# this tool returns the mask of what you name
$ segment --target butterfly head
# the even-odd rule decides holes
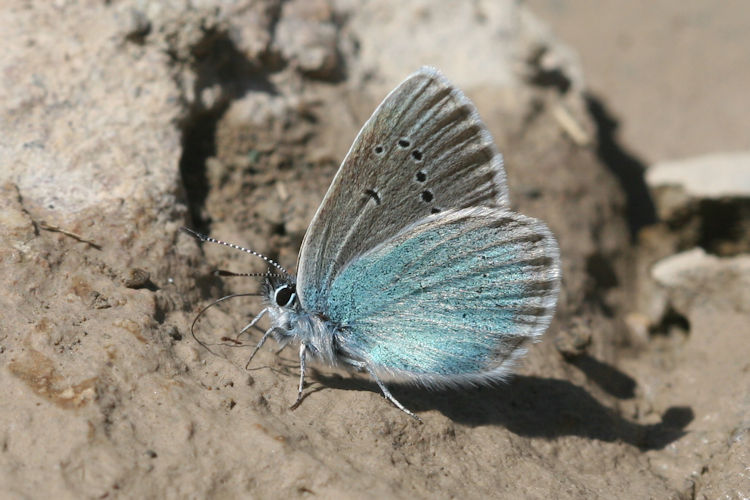
[[[300,307],[294,279],[291,275],[284,275],[270,274],[265,277],[263,285],[263,293],[270,306],[283,310],[297,311]]]
[[[221,276],[235,276],[256,277],[260,276],[264,277],[262,294],[271,306],[277,308],[281,311],[297,311],[299,307],[295,285],[296,281],[293,275],[289,273],[278,263],[266,256],[253,250],[219,240],[184,227],[180,229],[201,241],[213,243],[225,246],[251,254],[262,259],[277,270],[264,273],[238,273],[221,270],[216,273]]]
[[[269,315],[274,338],[281,345],[285,345],[296,338],[298,339],[301,332],[298,327],[298,321],[303,314],[302,309],[296,289],[296,285],[294,277],[288,274],[282,275],[273,273],[266,275],[263,281],[261,293],[266,303],[265,310]]]

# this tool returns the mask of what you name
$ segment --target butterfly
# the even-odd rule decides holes
[[[392,395],[385,382],[413,383],[428,387],[463,386],[504,380],[529,342],[540,338],[553,317],[560,286],[559,250],[555,239],[542,221],[511,211],[502,158],[472,102],[435,69],[424,67],[404,80],[382,102],[362,128],[334,178],[305,235],[299,255],[296,276],[262,255],[276,270],[264,276],[262,292],[266,305],[240,333],[254,327],[266,314],[271,320],[250,359],[271,336],[283,347],[292,342],[299,344],[300,379],[295,407],[302,401],[307,360],[367,372],[390,402],[410,416],[420,419]],[[256,252],[189,231],[201,240],[228,245],[259,256]]]

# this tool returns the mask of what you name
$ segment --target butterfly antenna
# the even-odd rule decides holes
[[[215,270],[214,274],[221,277],[281,277],[281,274],[269,271],[261,273],[260,272],[248,273],[237,273],[232,271],[224,270]]]
[[[225,242],[197,232],[185,227],[180,227],[181,230],[191,235],[200,241],[213,243],[223,245],[234,249],[243,251],[260,258],[267,262],[267,263],[280,271],[288,277],[290,275],[285,268],[273,260],[253,250],[236,245],[231,243]]]
[[[211,308],[218,305],[220,303],[230,299],[238,297],[257,296],[261,296],[261,294],[253,293],[239,293],[235,294],[231,294],[218,299],[202,309],[200,311],[194,319],[191,325],[190,330],[192,336],[195,341],[208,351],[215,355],[218,355],[209,346],[229,346],[234,347],[238,345],[232,338],[232,344],[224,343],[208,343],[202,340],[196,335],[195,330],[196,325],[200,318]],[[239,345],[245,346],[240,343]]]

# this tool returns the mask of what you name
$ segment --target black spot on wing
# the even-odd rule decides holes
[[[379,195],[375,190],[371,189],[367,189],[363,192],[374,200],[377,205],[381,205],[381,199]]]

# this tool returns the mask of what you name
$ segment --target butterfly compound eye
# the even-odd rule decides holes
[[[274,295],[274,301],[278,306],[283,307],[290,305],[295,299],[296,295],[294,287],[283,285],[276,289]]]

